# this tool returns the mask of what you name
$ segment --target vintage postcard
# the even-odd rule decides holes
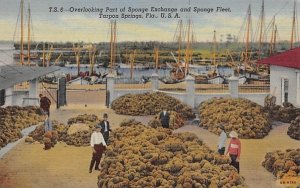
[[[80,0],[0,0],[0,188],[51,188],[55,187],[70,188],[129,188],[133,187],[198,188],[246,187],[253,188],[300,188],[300,60],[298,12],[300,5],[300,0]]]

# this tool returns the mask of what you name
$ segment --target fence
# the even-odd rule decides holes
[[[265,97],[269,94],[269,84],[258,84],[258,83],[243,85],[239,85],[239,81],[237,77],[232,77],[228,79],[228,84],[196,84],[193,76],[187,76],[184,82],[175,84],[166,84],[162,83],[158,80],[158,76],[155,72],[151,77],[151,83],[145,84],[144,85],[131,83],[127,84],[119,84],[114,75],[108,75],[107,80],[107,89],[109,92],[109,105],[115,99],[119,97],[129,93],[134,94],[155,91],[159,91],[176,98],[185,103],[193,107],[197,106],[201,102],[208,99],[218,97],[229,97],[236,98],[240,97],[249,99],[259,104],[263,105],[263,101]]]
[[[44,82],[40,82],[38,86],[38,94],[42,94],[49,98],[50,99],[52,104],[56,104],[57,100],[57,84],[52,84]]]
[[[135,84],[128,83],[124,84],[115,84],[115,89],[150,89],[151,87],[151,83],[141,84]]]
[[[118,77],[115,79],[115,83],[114,88],[117,89],[150,89],[151,87],[151,83],[149,82],[145,83],[140,80],[131,79],[131,78],[122,77]]]
[[[229,93],[229,88],[228,84],[195,84],[195,87],[196,93]]]
[[[255,82],[257,83],[249,84],[240,84],[239,87],[239,93],[265,93],[270,91],[270,85],[269,83],[259,82]]]

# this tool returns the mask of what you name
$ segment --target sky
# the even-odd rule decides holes
[[[244,22],[249,4],[251,5],[252,30],[252,38],[256,40],[257,36],[256,31],[262,4],[262,0],[150,0],[50,0],[24,0],[26,12],[29,4],[31,8],[31,15],[33,32],[32,37],[34,41],[42,41],[63,42],[67,41],[76,42],[82,41],[87,42],[106,42],[110,40],[110,19],[99,18],[99,13],[83,12],[70,12],[71,8],[103,8],[103,14],[117,14],[121,15],[120,9],[125,7],[127,12],[129,7],[138,8],[146,8],[150,9],[152,7],[177,8],[180,18],[160,18],[160,13],[154,14],[159,18],[146,18],[144,13],[142,19],[117,19],[117,41],[175,41],[174,36],[178,22],[181,18],[185,24],[189,18],[192,23],[194,36],[197,41],[212,41],[214,30],[216,31],[216,35],[217,41],[225,41],[226,34],[231,34],[237,36],[243,41],[244,29],[241,29]],[[269,25],[274,15],[276,15],[276,22],[280,40],[290,40],[293,14],[293,0],[265,0],[265,28]],[[11,40],[20,41],[20,25],[18,17],[20,6],[20,0],[0,0],[0,40]],[[193,12],[194,7],[213,9],[213,12]],[[50,12],[50,7],[64,8],[64,12]],[[230,8],[230,12],[217,12],[216,7]],[[118,13],[110,12],[106,12],[106,7],[113,8],[117,8]],[[180,8],[187,8],[192,7],[192,12],[180,12]],[[270,40],[270,28],[265,37],[266,41]],[[298,7],[300,7],[300,0],[297,0]]]

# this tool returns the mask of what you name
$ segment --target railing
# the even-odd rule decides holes
[[[240,84],[239,87],[239,93],[269,93],[270,91],[270,84],[268,83],[262,83],[256,82],[258,83],[248,84]]]
[[[127,78],[120,78],[120,77],[115,79],[114,89],[151,89],[151,82],[143,83],[141,81]]]
[[[151,89],[151,82],[149,82],[145,84],[133,84],[127,83],[119,84],[115,84],[114,87],[116,89]]]
[[[195,84],[195,92],[198,93],[229,93],[229,89],[228,84]]]

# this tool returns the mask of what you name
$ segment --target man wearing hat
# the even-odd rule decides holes
[[[221,124],[220,123],[219,128],[221,131],[221,133],[219,139],[218,148],[218,152],[220,155],[224,155],[225,151],[225,146],[227,138],[227,137],[224,126],[225,125]]]
[[[101,129],[101,133],[103,134],[104,139],[107,144],[109,144],[109,132],[113,131],[110,129],[110,125],[107,119],[108,119],[108,115],[105,113],[103,116],[103,121],[100,122]]]
[[[91,173],[94,166],[95,165],[95,170],[100,170],[99,167],[100,162],[102,155],[102,154],[106,147],[107,146],[102,134],[100,131],[101,130],[101,126],[99,125],[96,126],[96,131],[93,132],[91,136],[90,144],[92,148],[92,159],[90,164],[89,173]],[[96,165],[94,164],[96,163]]]
[[[241,144],[239,138],[238,140],[238,135],[235,131],[231,131],[229,135],[231,138],[228,148],[227,153],[225,153],[230,155],[231,161],[230,165],[234,166],[237,170],[239,174],[239,164],[241,149]]]

